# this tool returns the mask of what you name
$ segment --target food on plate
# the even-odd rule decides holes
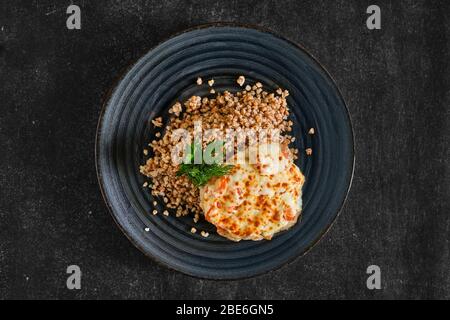
[[[150,179],[147,185],[155,199],[159,198],[168,209],[174,212],[177,217],[192,213],[196,224],[202,215],[210,222],[216,225],[219,234],[232,240],[251,240],[270,239],[274,234],[295,224],[299,217],[301,206],[301,189],[304,182],[304,177],[294,162],[298,155],[298,149],[289,147],[294,138],[288,134],[292,131],[293,122],[289,118],[289,110],[286,98],[289,94],[286,90],[279,89],[273,93],[266,92],[260,82],[252,84],[242,76],[235,81],[241,86],[246,83],[245,89],[234,93],[229,91],[220,92],[211,88],[215,79],[209,79],[204,85],[200,78],[194,81],[198,85],[209,86],[210,94],[204,97],[193,96],[183,102],[176,101],[168,112],[169,119],[165,124],[160,116],[151,120],[152,125],[159,130],[148,145],[150,150],[144,153],[149,156],[145,164],[140,167],[140,172]],[[280,159],[270,159],[274,153],[258,154],[257,163],[174,163],[173,153],[180,145],[180,140],[175,138],[180,129],[195,135],[200,131],[203,135],[199,148],[204,151],[210,144],[224,140],[216,135],[206,135],[212,129],[220,131],[234,130],[238,136],[249,130],[258,134],[267,129],[279,132],[278,140],[270,139],[264,143],[248,139],[244,143],[248,150],[262,147],[280,151]],[[243,154],[239,146],[233,146],[236,155],[248,159],[248,153]],[[195,145],[191,142],[183,144],[181,149],[185,150]],[[226,184],[222,194],[214,187]],[[242,199],[235,199],[237,190],[244,195]],[[274,162],[284,170],[275,172]],[[209,233],[198,231],[202,236],[207,237]],[[236,183],[241,186],[237,189],[230,183]],[[200,130],[196,126],[197,122],[202,124]]]

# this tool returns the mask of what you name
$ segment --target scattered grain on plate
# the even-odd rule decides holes
[[[191,233],[196,233],[197,232],[196,228],[192,227],[191,229]]]
[[[162,122],[162,117],[160,117],[153,119],[152,122],[155,127],[162,127],[163,123]]]
[[[157,206],[157,201],[153,201],[153,205],[156,206]]]
[[[214,84],[214,79],[210,79],[208,82],[208,84],[211,88]]]
[[[144,182],[143,185],[144,188],[148,186],[148,182]]]
[[[158,211],[156,210],[154,210],[152,211],[153,215],[157,215],[158,213]]]
[[[151,231],[150,230],[149,226],[148,228],[147,226],[144,230],[147,232]]]
[[[169,212],[166,210],[164,210],[163,213],[163,215],[168,216],[169,216]]]
[[[308,132],[308,134],[313,135],[315,134],[315,129],[314,128],[310,128]]]
[[[156,132],[158,133],[155,133],[155,135],[157,138],[161,137],[161,133],[160,132]]]
[[[146,149],[144,149],[143,152],[144,155],[148,155],[148,150]]]
[[[213,89],[211,89],[210,92],[210,94],[215,94],[215,90]]]
[[[201,235],[204,237],[208,237],[209,235],[209,233],[204,231],[201,231]]]
[[[169,110],[169,114],[174,114],[178,117],[182,111],[182,106],[180,102],[176,102]]]
[[[312,149],[310,148],[308,148],[305,150],[307,155],[309,156],[312,155]]]
[[[196,81],[197,85],[202,85],[203,82],[201,77],[198,77]]]
[[[193,220],[195,224],[196,223],[198,222],[200,217],[198,213],[195,213]]]
[[[245,81],[245,77],[241,75],[241,76],[238,77],[237,82],[239,85],[240,86],[242,87],[244,85]]]
[[[245,88],[246,91],[251,91],[252,89],[253,88],[249,85],[248,84]]]

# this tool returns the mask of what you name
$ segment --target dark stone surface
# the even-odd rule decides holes
[[[1,1],[0,6],[0,184],[0,298],[259,298],[276,299],[293,298],[450,298],[449,134],[450,76],[449,68],[450,6],[449,1],[376,1],[382,11],[382,30],[370,31],[365,26],[367,1],[270,1],[266,0],[252,1],[80,1],[75,1],[82,9],[82,30],[66,30],[66,7],[73,1],[29,1],[20,5],[15,1]],[[200,280],[171,271],[154,263],[133,247],[116,226],[106,209],[97,185],[94,158],[94,142],[97,121],[103,98],[123,70],[153,46],[172,34],[195,25],[215,21],[249,23],[266,27],[304,45],[331,72],[347,101],[353,120],[356,138],[356,167],[352,190],[340,218],[320,244],[304,257],[273,273],[242,281],[220,282]],[[82,291],[66,290],[66,266],[77,263],[83,271]],[[382,272],[382,291],[369,291],[366,287],[366,267],[372,264],[380,265]]]

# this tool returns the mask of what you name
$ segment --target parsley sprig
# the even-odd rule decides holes
[[[214,177],[218,177],[226,175],[230,172],[233,167],[232,165],[225,165],[216,163],[208,164],[203,162],[200,164],[194,164],[194,154],[197,149],[194,143],[190,146],[191,151],[187,158],[179,167],[177,174],[178,176],[185,175],[192,181],[195,186],[200,187],[206,185],[209,180]],[[201,150],[201,146],[197,147]]]

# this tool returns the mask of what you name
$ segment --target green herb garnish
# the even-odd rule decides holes
[[[181,164],[177,173],[178,176],[185,175],[192,181],[195,186],[200,187],[205,185],[211,178],[223,176],[229,173],[233,167],[232,165],[224,165],[217,163],[208,164],[204,163],[198,164],[194,164],[194,153],[197,152],[194,143],[190,147],[191,151],[188,157],[187,161]]]
[[[211,178],[223,176],[229,173],[233,166],[229,165],[209,164],[211,165],[205,164],[181,164],[179,169],[176,175],[186,175],[193,183],[196,187],[204,186]]]

